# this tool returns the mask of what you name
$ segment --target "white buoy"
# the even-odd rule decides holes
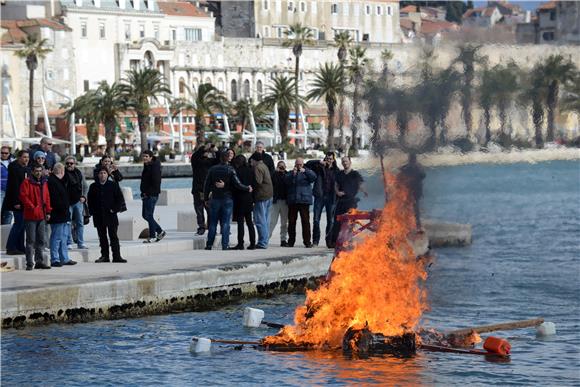
[[[190,346],[190,351],[193,352],[197,353],[202,352],[209,352],[211,348],[211,340],[206,338],[197,337],[193,337]]]
[[[555,335],[556,333],[556,327],[554,323],[552,322],[544,322],[537,327],[537,335],[540,336],[546,336]]]
[[[264,312],[263,310],[247,307],[244,309],[243,322],[243,326],[255,328],[259,327],[261,323],[264,316]]]

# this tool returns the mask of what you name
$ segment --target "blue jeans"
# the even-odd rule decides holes
[[[272,198],[267,200],[257,201],[254,206],[253,215],[254,213],[254,220],[258,234],[258,238],[257,245],[261,247],[267,247],[269,240],[270,210],[272,203]]]
[[[224,198],[222,199],[211,199],[209,213],[209,226],[207,244],[208,247],[212,247],[215,240],[218,220],[221,225],[222,245],[222,249],[227,249],[229,246],[230,224],[233,211],[233,200],[230,198]]]
[[[55,263],[59,262],[63,264],[69,261],[67,242],[69,225],[65,222],[61,223],[51,224],[50,247],[50,251],[51,263]]]
[[[143,198],[142,209],[142,217],[148,222],[149,228],[149,238],[155,238],[157,234],[163,231],[159,224],[155,221],[154,216],[155,206],[159,196],[149,196]]]
[[[25,226],[22,209],[13,211],[14,217],[14,222],[12,226],[7,240],[6,247],[6,251],[16,251],[25,252],[25,247],[24,242]]]
[[[334,193],[330,194],[326,194],[322,197],[314,197],[313,220],[313,232],[312,239],[314,244],[318,245],[320,241],[320,221],[323,209],[326,208],[326,214],[327,222],[326,224],[325,235],[328,236],[332,228],[334,211],[335,207],[335,197]]]
[[[83,203],[78,202],[75,204],[70,206],[71,221],[68,228],[67,244],[72,245],[73,243],[73,232],[76,237],[76,241],[79,248],[84,246],[84,228],[83,207]]]
[[[13,216],[12,211],[4,209],[3,203],[5,196],[5,191],[0,191],[0,204],[2,204],[1,215],[0,214],[1,221],[0,219],[0,224],[4,225],[9,224],[12,222]]]

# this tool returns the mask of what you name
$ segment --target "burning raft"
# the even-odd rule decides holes
[[[387,176],[388,187],[396,188],[389,191],[389,200],[383,211],[372,211],[368,228],[373,233],[366,233],[365,237],[355,239],[343,234],[343,243],[337,250],[325,281],[316,289],[307,291],[305,303],[295,310],[294,325],[265,324],[282,329],[275,335],[266,337],[259,341],[213,340],[213,342],[229,344],[251,344],[267,350],[334,350],[342,348],[344,352],[364,355],[386,353],[401,355],[413,355],[418,348],[425,350],[483,354],[489,352],[455,348],[467,344],[472,344],[479,338],[477,329],[465,333],[448,336],[420,329],[418,325],[423,313],[428,307],[423,284],[427,277],[426,267],[428,260],[418,258],[408,237],[416,232],[415,220],[408,192],[393,176]],[[509,343],[494,338],[483,347],[494,353],[509,354]],[[355,229],[356,225],[361,219],[360,213],[355,211],[343,221],[350,222],[350,227],[341,226],[341,232]],[[196,353],[210,347],[211,339],[194,338],[192,345]],[[537,325],[544,321],[535,320],[526,324]],[[498,329],[511,329],[509,323]],[[264,318],[263,313],[255,319]]]

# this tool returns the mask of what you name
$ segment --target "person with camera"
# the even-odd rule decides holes
[[[88,187],[83,174],[76,166],[76,160],[74,156],[68,156],[65,160],[65,182],[69,198],[71,218],[71,222],[69,228],[67,244],[72,246],[73,242],[77,243],[78,249],[88,249],[84,244],[84,209]]]
[[[97,180],[91,184],[87,195],[87,199],[90,215],[92,216],[94,225],[97,230],[101,252],[101,257],[94,262],[99,263],[110,262],[109,247],[110,245],[114,263],[126,263],[127,261],[121,257],[120,250],[120,245],[117,233],[119,223],[117,213],[125,211],[126,207],[125,201],[121,190],[118,183],[109,178],[109,169],[103,165],[97,174]]]
[[[199,147],[191,156],[191,164],[193,177],[192,180],[192,191],[194,208],[196,213],[197,223],[198,227],[197,231],[197,235],[204,235],[206,228],[206,220],[204,211],[208,212],[204,205],[204,185],[208,172],[208,170],[218,162],[215,153],[215,146],[209,142]]]
[[[118,170],[117,166],[112,158],[108,155],[103,155],[99,163],[95,167],[93,171],[93,180],[96,181],[98,180],[98,174],[101,168],[106,168],[109,174],[109,178],[118,183],[123,180],[123,176],[119,170]]]
[[[326,209],[326,218],[325,241],[328,236],[332,228],[336,200],[335,187],[335,182],[336,176],[339,171],[336,164],[334,152],[327,152],[324,160],[312,160],[306,163],[306,168],[312,169],[316,173],[317,177],[313,189],[314,200],[313,215],[313,234],[312,238],[314,246],[318,246],[320,239],[320,220],[324,209]]]
[[[296,240],[296,225],[298,214],[300,214],[302,229],[302,234],[304,246],[308,248],[312,247],[311,240],[311,235],[309,217],[309,207],[313,202],[312,184],[316,179],[316,175],[312,170],[305,168],[303,158],[296,158],[294,169],[286,174],[285,180],[287,188],[288,216],[288,232],[289,236],[288,243],[288,247],[293,247]]]
[[[229,250],[229,245],[230,223],[232,217],[233,207],[233,189],[253,192],[252,185],[245,185],[241,183],[233,167],[229,163],[229,156],[227,152],[220,155],[220,164],[214,166],[209,169],[207,177],[204,184],[204,200],[209,209],[209,227],[207,240],[205,250],[211,250],[215,240],[218,221],[221,225],[222,245],[222,250]]]

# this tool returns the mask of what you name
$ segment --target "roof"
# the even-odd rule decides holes
[[[408,5],[400,9],[400,13],[413,13],[417,12],[417,7],[413,5]]]
[[[14,44],[19,43],[26,38],[27,34],[22,28],[39,27],[45,27],[60,31],[72,31],[69,27],[53,19],[40,18],[38,19],[16,20],[0,20],[1,26],[6,31],[2,34],[1,39],[2,44]]]
[[[457,24],[446,21],[441,20],[421,19],[421,33],[427,35],[432,35],[438,33],[438,32],[451,31],[457,30],[459,28]]]
[[[556,1],[551,1],[547,3],[545,3],[543,4],[538,7],[538,10],[542,11],[545,10],[551,10],[556,8]]]
[[[413,24],[415,24],[413,21],[407,18],[400,18],[400,27],[407,30],[413,30]]]
[[[168,15],[174,16],[195,17],[209,17],[209,14],[201,10],[191,3],[185,2],[159,2],[158,5],[161,13]]]
[[[496,9],[498,9],[495,7],[489,7],[485,9],[483,13],[483,16],[487,17],[491,17]]]

